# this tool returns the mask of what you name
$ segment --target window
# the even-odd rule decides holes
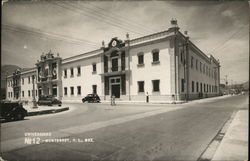
[[[92,85],[93,94],[97,94],[97,85]]]
[[[64,69],[64,78],[67,78],[67,69]]]
[[[202,89],[202,83],[200,83],[200,92],[204,91]]]
[[[67,95],[68,91],[67,93],[67,87],[64,87],[64,95]]]
[[[81,67],[77,67],[77,76],[80,76],[81,74]]]
[[[81,86],[77,86],[77,94],[80,95],[81,95]]]
[[[192,92],[194,92],[194,81],[192,81]]]
[[[205,64],[203,64],[203,72],[205,75]]]
[[[153,92],[159,92],[160,90],[160,85],[159,87],[160,80],[152,80],[153,86]]]
[[[180,57],[182,64],[183,62],[183,50],[180,50]]]
[[[191,68],[193,68],[193,56],[191,56]]]
[[[199,84],[200,83],[196,82],[196,91],[198,94],[199,90]]]
[[[11,95],[12,98],[12,92],[10,93]]]
[[[144,81],[138,81],[138,92],[144,92]]]
[[[183,79],[181,79],[181,91],[184,92],[185,80]]]
[[[22,78],[22,85],[24,85],[24,78]]]
[[[138,55],[138,65],[144,65],[144,56],[145,55],[142,54]]]
[[[202,63],[200,61],[200,72],[202,72]]]
[[[204,92],[206,92],[206,85],[204,83]]]
[[[28,78],[28,84],[30,84],[30,75]]]
[[[152,63],[154,63],[152,64],[159,63],[159,49],[155,49],[152,51],[153,61]]]
[[[198,70],[198,60],[196,58],[196,70]]]
[[[22,91],[22,97],[24,97],[24,91]]]
[[[209,91],[211,94],[211,85],[209,85]]]
[[[92,64],[93,72],[91,73],[96,73],[96,64],[94,64],[96,63]]]
[[[70,90],[72,96],[73,94],[74,96],[74,87],[70,87],[71,92]]]
[[[37,90],[35,90],[35,94],[37,97],[38,92],[37,94]]]
[[[28,90],[28,95],[30,98],[30,90]]]
[[[207,88],[206,89],[208,93],[209,89],[208,84],[207,83]]]
[[[74,68],[71,68],[70,71],[71,74],[70,77],[74,77]]]

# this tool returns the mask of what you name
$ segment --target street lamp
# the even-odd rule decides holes
[[[35,97],[35,80],[34,82],[35,77],[33,74],[32,76],[33,90],[32,89],[33,101],[32,99],[33,105],[33,109],[38,108],[37,105],[37,103]]]

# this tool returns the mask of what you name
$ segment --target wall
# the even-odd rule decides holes
[[[97,85],[97,93],[100,97],[102,94],[101,88],[102,90],[101,81],[101,77],[99,74],[101,73],[101,69],[100,56],[98,55],[96,56],[90,57],[70,62],[64,63],[62,63],[62,96],[63,94],[62,101],[64,102],[77,101],[79,102],[84,97],[88,94],[92,94],[92,85]],[[96,68],[97,72],[96,73],[92,73],[93,69],[91,64],[96,63]],[[78,65],[81,69],[81,75],[77,77],[77,69]],[[81,86],[81,93],[79,96],[77,93],[77,86]],[[70,77],[70,69],[73,68],[74,70],[74,77]],[[74,95],[70,95],[70,87],[74,87]],[[64,69],[67,69],[67,78],[64,78]],[[66,96],[64,93],[64,87],[67,87],[68,93]]]
[[[150,96],[150,101],[164,101],[168,101],[171,94],[170,71],[170,56],[169,49],[170,45],[169,40],[164,40],[166,41],[162,41],[139,46],[131,47],[130,52],[130,63],[131,73],[131,100],[134,101],[145,101],[146,97],[145,95],[147,91]],[[160,63],[158,64],[152,64],[153,59],[152,54],[152,50],[154,50],[155,49],[159,49],[159,59]],[[153,92],[153,88],[152,81],[156,79],[160,79],[160,92]],[[138,64],[138,55],[136,55],[140,52],[144,52],[144,66],[137,66]],[[138,90],[138,81],[144,81],[144,93],[139,93]]]

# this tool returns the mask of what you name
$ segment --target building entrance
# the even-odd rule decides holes
[[[116,98],[120,98],[121,90],[121,78],[119,77],[111,77],[110,80],[110,85],[111,93],[111,97],[113,94]]]
[[[112,93],[112,97],[113,95],[117,98],[120,98],[120,85],[118,84],[113,84],[112,87],[111,91]]]

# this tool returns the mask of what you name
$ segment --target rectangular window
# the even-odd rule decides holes
[[[207,83],[207,88],[206,89],[208,93],[209,89],[208,84]]]
[[[200,92],[204,91],[203,90],[202,87],[202,83],[200,83]]]
[[[67,69],[64,69],[64,78],[67,78]]]
[[[206,85],[204,83],[204,92],[206,92]]]
[[[160,80],[152,80],[153,88],[153,92],[159,92],[160,90],[160,85],[159,87]]]
[[[70,87],[71,92],[70,90],[72,96],[73,94],[74,96],[74,87]]]
[[[22,85],[24,85],[24,78],[22,78]]]
[[[81,74],[81,67],[77,67],[77,76],[80,76]]]
[[[185,80],[183,79],[181,79],[181,91],[184,92],[185,86]]]
[[[97,94],[97,85],[92,85],[93,94]]]
[[[81,95],[81,86],[77,86],[77,94],[80,95]]]
[[[68,91],[67,93],[67,87],[64,87],[64,95],[67,95]]]
[[[200,72],[202,72],[202,63],[200,61]]]
[[[196,70],[198,70],[198,60],[196,58]]]
[[[194,81],[192,81],[192,92],[194,92]]]
[[[36,89],[35,92],[36,97],[38,93]]]
[[[28,97],[30,97],[30,90],[28,90]]]
[[[22,97],[24,97],[24,91],[22,91]]]
[[[144,92],[144,81],[138,81],[138,92]]]
[[[138,55],[138,63],[139,65],[143,65],[144,63],[144,55],[142,54],[143,55]]]
[[[153,63],[158,63],[159,61],[159,49],[154,49],[152,52],[153,59]]]
[[[30,84],[30,75],[28,78],[28,84]]]
[[[96,64],[92,64],[93,72],[94,73],[96,73]]]
[[[71,74],[70,77],[74,77],[74,68],[71,68],[70,71]]]
[[[191,68],[193,68],[193,56],[191,56]]]
[[[11,93],[11,98],[12,96],[12,91]]]
[[[199,84],[200,83],[196,82],[196,91],[198,94],[199,90]]]

